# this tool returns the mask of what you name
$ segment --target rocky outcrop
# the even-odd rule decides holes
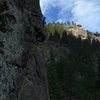
[[[87,32],[79,25],[66,25],[65,28],[66,31],[71,32],[71,34],[77,38],[79,37],[84,40],[85,39],[87,39]]]
[[[92,42],[92,40],[100,41],[100,36],[98,32],[97,34],[84,30],[81,25],[75,25],[77,24],[73,25],[66,25],[65,24],[64,29],[70,33],[77,38],[81,38],[83,40],[90,38]]]
[[[45,60],[42,53],[41,48],[38,47],[38,45],[33,45],[38,43],[36,42],[43,42],[46,36],[43,28],[43,16],[41,12],[39,4],[39,0],[0,0],[0,100],[49,100],[48,89]]]

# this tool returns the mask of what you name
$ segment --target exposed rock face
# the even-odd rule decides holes
[[[70,26],[66,26],[65,29],[66,30],[70,32],[72,32],[73,36],[77,37],[76,38],[80,37],[82,39],[86,39],[87,37],[87,33],[81,26],[75,25],[68,25]]]
[[[37,42],[37,41],[41,42],[44,41],[45,37],[45,33],[43,29],[42,15],[41,12],[39,4],[39,0],[0,0],[0,100],[49,100],[48,90],[47,81],[46,68],[45,61],[42,54],[41,50],[38,46],[33,44]]]
[[[87,39],[88,39],[89,36],[92,42],[92,40],[95,40],[100,41],[100,37],[99,33],[97,34],[95,34],[91,32],[91,34],[87,34],[89,33],[87,31],[83,29],[81,25],[67,25],[63,28],[67,31],[72,33],[71,34],[77,38],[80,37],[82,40]]]

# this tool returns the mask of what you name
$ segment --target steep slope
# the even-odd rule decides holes
[[[45,57],[47,62],[48,70],[49,88],[50,92],[50,96],[51,100],[99,100],[100,98],[100,43],[99,39],[97,42],[96,36],[97,37],[99,38],[99,34],[95,34],[93,35],[92,33],[84,31],[80,26],[72,25],[67,29],[66,27],[64,30],[64,25],[66,24],[58,23],[49,23],[46,27],[46,29],[48,33],[48,43],[49,44],[45,45],[45,50],[44,47],[42,47],[45,54]],[[86,37],[84,40],[83,37]],[[71,30],[68,29],[72,28],[71,29]]]
[[[99,100],[100,98],[100,73],[100,48],[98,45],[94,44],[91,45],[88,40],[81,41],[80,39],[68,37],[67,43],[60,43],[56,41],[55,43],[55,41],[43,44],[44,45],[39,45],[39,46],[43,52],[44,57],[46,61],[46,64],[48,68],[48,79],[49,83],[50,99],[53,100],[91,100],[91,99],[94,100]]]
[[[64,32],[65,30],[67,35],[70,34],[77,38],[81,38],[83,40],[90,38],[91,41],[94,40],[100,41],[100,33],[96,32],[96,33],[91,32],[87,30],[87,31],[80,25],[75,24],[77,23],[66,23],[52,22],[54,23],[49,23],[45,25],[45,29],[48,33],[49,36],[51,32],[53,34],[54,34],[56,30],[61,36],[63,34],[63,30]]]
[[[45,60],[44,60],[41,49],[36,45],[34,47],[34,42],[35,44],[39,41],[39,42],[43,42],[45,38],[45,33],[43,27],[43,20],[42,22],[43,17],[41,12],[39,4],[39,0],[0,0],[0,100],[49,100],[48,87],[47,80]]]

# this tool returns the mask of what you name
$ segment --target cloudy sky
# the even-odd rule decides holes
[[[45,17],[46,15],[46,21],[49,22],[56,21],[63,22],[72,21],[76,22],[77,24],[81,24],[87,31],[87,29],[91,31],[96,32],[96,31],[100,32],[100,0],[40,0],[40,3],[42,11],[44,15]]]

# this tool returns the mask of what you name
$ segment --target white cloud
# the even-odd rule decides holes
[[[51,7],[55,7],[57,3],[57,0],[40,0],[40,3],[43,14],[45,14]]]
[[[74,20],[78,23],[82,24],[84,28],[85,27],[87,29],[94,31],[99,31],[100,33],[100,22],[99,24],[100,20],[100,12],[99,14],[100,10],[100,5],[98,3],[100,2],[99,0],[97,4],[97,0],[90,0],[92,1],[84,0],[85,1],[81,0],[76,0],[78,1],[74,3],[74,7],[73,7],[72,11],[74,18]]]
[[[86,29],[93,31],[99,31],[100,33],[100,1],[98,0],[40,0],[41,7],[44,14],[46,15],[46,12],[50,11],[52,7],[58,7],[60,8],[58,16],[58,20],[62,21],[62,22],[66,21],[66,15],[68,18],[68,11],[70,11],[71,15],[70,21],[71,20],[75,21],[75,22],[80,24]]]

